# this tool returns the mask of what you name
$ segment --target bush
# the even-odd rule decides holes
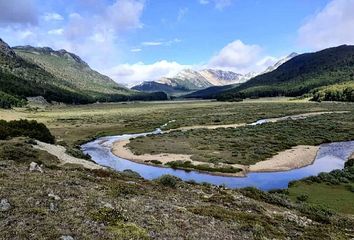
[[[180,181],[182,180],[174,176],[170,175],[166,174],[168,175],[165,175],[161,176],[158,180],[159,183],[165,186],[172,187],[170,188],[175,188],[177,184],[178,181]]]
[[[162,162],[158,160],[151,160],[150,162],[154,164],[158,164],[158,165],[162,164]]]
[[[307,201],[309,196],[305,194],[304,194],[297,196],[297,200],[301,202],[303,202]]]
[[[54,137],[50,132],[48,128],[42,123],[38,123],[37,121],[22,120],[18,120],[12,121],[7,122],[3,120],[0,120],[0,140],[4,140],[8,138],[24,136],[39,140],[45,142],[50,143],[54,143],[55,138]]]

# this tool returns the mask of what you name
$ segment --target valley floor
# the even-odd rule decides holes
[[[143,180],[130,171],[116,172],[105,169],[85,169],[80,162],[63,162],[60,146],[53,152],[40,145],[34,149],[24,138],[0,141],[0,239],[57,239],[68,235],[76,239],[287,239],[349,239],[354,237],[354,219],[352,210],[349,206],[353,199],[353,193],[348,186],[353,182],[330,185],[324,183],[296,182],[288,190],[268,193],[251,188],[235,190],[203,184],[182,182],[172,177],[168,177],[153,181]],[[179,154],[190,154],[193,161],[208,162],[220,162],[226,164],[254,164],[297,145],[317,145],[323,142],[354,139],[354,105],[349,103],[316,103],[279,99],[265,100],[227,103],[202,101],[117,104],[99,104],[80,106],[59,106],[43,108],[23,108],[11,110],[0,110],[0,119],[11,120],[25,118],[45,123],[56,138],[58,144],[65,147],[72,154],[78,145],[100,136],[151,131],[168,122],[165,130],[197,125],[221,125],[251,123],[263,118],[274,118],[311,112],[350,111],[342,114],[319,115],[297,121],[273,123],[255,128],[245,127],[234,129],[198,129],[187,131],[173,131],[167,134],[134,139],[129,145],[136,154],[155,154],[169,152]],[[42,171],[28,169],[32,162],[37,162]],[[325,199],[330,189],[340,192],[337,199],[335,194]],[[228,163],[224,159],[232,159]]]

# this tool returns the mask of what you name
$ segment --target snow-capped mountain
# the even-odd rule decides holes
[[[291,53],[291,54],[275,63],[273,66],[269,66],[265,71],[258,73],[254,72],[250,72],[246,74],[241,74],[230,71],[226,71],[218,69],[206,69],[200,70],[186,69],[181,71],[173,77],[164,77],[159,79],[155,81],[150,81],[141,83],[131,88],[136,90],[148,92],[164,91],[171,94],[175,93],[179,93],[195,91],[203,89],[210,87],[219,86],[223,86],[235,84],[241,84],[258,75],[270,72],[276,69],[281,65],[299,54],[295,53]]]
[[[262,74],[270,72],[276,69],[281,65],[293,58],[299,55],[299,54],[294,52],[289,55],[283,58],[277,62],[273,65],[268,67],[263,73],[262,71]]]
[[[171,93],[171,87],[177,91],[175,92],[191,92],[189,91],[204,89],[213,86],[221,86],[244,82],[248,80],[252,75],[244,75],[232,72],[233,71],[227,71],[212,69],[204,69],[199,71],[190,69],[186,69],[181,71],[173,77],[164,77],[158,80],[151,82],[152,81],[142,83],[133,87],[132,89],[143,91],[156,91],[160,89],[164,92],[167,88]]]

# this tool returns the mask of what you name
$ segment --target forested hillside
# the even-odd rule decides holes
[[[354,46],[343,45],[338,47],[330,48],[318,52],[303,54],[297,56],[280,66],[274,71],[258,76],[239,86],[219,94],[218,98],[224,100],[235,98],[258,97],[291,96],[300,96],[320,87],[332,85],[344,82],[350,82],[354,81]]]

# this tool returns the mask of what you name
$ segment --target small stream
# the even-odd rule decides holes
[[[137,163],[116,156],[110,151],[114,142],[133,138],[150,134],[158,134],[162,132],[159,128],[153,132],[137,134],[128,134],[103,137],[87,143],[81,146],[84,153],[90,155],[93,161],[100,165],[108,167],[120,171],[128,169],[132,170],[140,174],[143,178],[151,180],[166,174],[170,174],[180,178],[185,181],[190,180],[200,183],[205,182],[216,185],[224,185],[229,188],[256,187],[262,190],[281,189],[287,188],[290,181],[297,180],[307,177],[317,175],[322,172],[329,172],[336,169],[343,169],[344,164],[354,151],[354,141],[338,142],[321,145],[313,164],[302,168],[287,171],[269,172],[260,172],[248,173],[246,177],[238,177],[218,176],[206,173],[202,173],[197,171],[193,171],[177,170],[169,168],[148,165]],[[266,120],[260,120],[256,124],[263,124],[267,122]]]

